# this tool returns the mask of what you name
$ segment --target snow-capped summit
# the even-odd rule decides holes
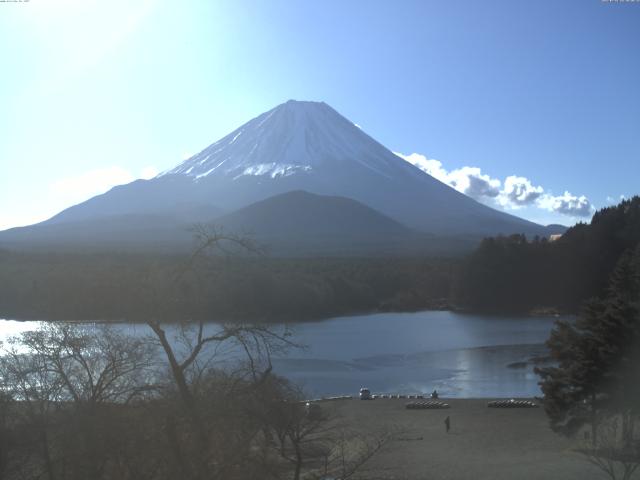
[[[243,176],[264,176],[272,178],[284,177],[296,174],[311,174],[314,170],[331,168],[336,169],[344,168],[348,162],[354,162],[380,175],[389,177],[395,174],[401,163],[387,150],[324,102],[317,102],[289,100],[243,125],[226,136],[162,175],[185,175],[198,180],[212,175],[229,177],[233,180]]]
[[[343,197],[357,201],[406,226],[424,232],[439,234],[461,234],[477,236],[518,233],[545,234],[544,227],[483,205],[447,186],[397,156],[324,102],[289,101],[256,117],[177,166],[150,180],[140,180],[114,188],[110,191],[64,211],[45,223],[50,224],[122,215],[170,215],[177,218],[210,220],[222,212],[229,213],[257,202],[292,191],[304,191],[315,195]]]

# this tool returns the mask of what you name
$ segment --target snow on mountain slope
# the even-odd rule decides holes
[[[344,167],[347,162],[355,162],[378,175],[389,178],[397,174],[398,162],[394,159],[389,159],[388,151],[368,136],[364,132],[324,103],[289,101],[255,118],[178,166],[160,175],[185,175],[198,180],[213,175],[227,176],[235,180],[244,175],[263,176],[274,178],[313,172],[318,169],[325,170],[329,164],[336,168]]]

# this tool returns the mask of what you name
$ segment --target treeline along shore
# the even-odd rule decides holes
[[[312,320],[331,316],[382,311],[414,311],[424,309],[459,309],[477,312],[507,313],[555,312],[578,313],[586,300],[603,294],[610,274],[622,254],[640,243],[640,196],[598,211],[590,224],[577,224],[556,240],[516,235],[487,238],[471,253],[464,257],[280,258],[256,254],[200,256],[120,253],[61,253],[0,250],[0,317],[15,319],[145,321],[151,316],[174,320],[250,321],[267,322]]]
[[[257,256],[229,257],[216,256],[191,262],[188,256],[113,254],[80,254],[22,253],[0,252],[0,317],[16,319],[142,321],[159,314],[169,320],[256,321],[261,322],[310,320],[336,315],[388,310],[404,311],[446,307],[457,260],[421,258],[320,258],[288,259]]]
[[[586,301],[604,295],[611,275],[616,265],[625,253],[633,251],[640,242],[640,197],[636,196],[615,206],[608,207],[596,212],[590,224],[578,223],[555,241],[540,238],[528,239],[521,235],[485,239],[473,253],[464,261],[458,274],[455,294],[456,302],[474,311],[528,312],[538,309],[579,313]]]

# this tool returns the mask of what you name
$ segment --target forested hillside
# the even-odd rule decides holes
[[[403,258],[353,258],[283,259],[264,257],[202,257],[189,266],[188,257],[121,254],[45,254],[0,252],[0,318],[71,320],[118,320],[141,321],[160,317],[168,321],[201,319],[208,320],[297,321],[334,315],[385,310],[415,310],[446,306],[455,262],[447,259]]]
[[[463,264],[457,278],[454,295],[457,303],[473,310],[526,312],[535,309],[549,308],[572,312],[576,312],[587,299],[602,295],[612,271],[623,253],[640,243],[640,197],[636,196],[615,206],[604,208],[595,214],[590,224],[579,224],[569,229],[562,237],[555,241],[536,237],[530,241],[521,235],[485,239],[478,248]]]

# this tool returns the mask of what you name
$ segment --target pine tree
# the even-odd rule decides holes
[[[547,343],[556,365],[536,370],[542,378],[541,387],[545,397],[544,405],[553,429],[569,436],[586,424],[591,426],[593,444],[597,442],[597,425],[603,419],[622,414],[624,426],[632,427],[640,411],[640,245],[633,251],[627,251],[622,255],[611,277],[605,298],[589,302],[581,316],[574,322],[564,321],[558,322]],[[622,433],[629,443],[634,431],[627,431]]]

